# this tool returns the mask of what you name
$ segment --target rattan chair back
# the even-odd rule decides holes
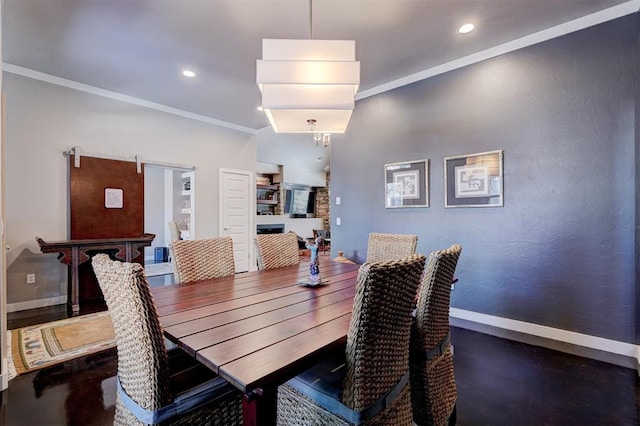
[[[176,222],[170,221],[172,222],[168,222],[168,226],[171,238],[171,242],[172,241],[182,240],[181,239],[180,231]]]
[[[198,240],[185,240],[175,241],[171,243],[172,260],[174,268],[174,278],[177,283],[202,280],[232,275],[235,273],[235,269],[232,237],[228,236],[215,238]]]
[[[141,264],[111,261],[107,254],[96,254],[92,260],[92,266],[110,312],[116,338],[118,357],[118,377],[123,388],[138,405],[148,410],[157,410],[171,401],[173,397],[170,390],[168,358],[164,343],[163,335],[151,293]],[[118,394],[115,419],[114,424],[139,424],[137,420],[122,404]]]
[[[416,235],[372,233],[369,236],[367,251],[367,262],[379,262],[405,258],[416,253],[418,237]]]
[[[256,236],[256,242],[258,250],[258,265],[259,269],[271,269],[294,265],[298,265],[300,260],[297,235],[293,232],[276,234],[261,234]]]
[[[445,425],[455,407],[457,396],[453,364],[453,355],[449,339],[449,315],[451,287],[458,260],[461,253],[461,246],[456,244],[447,249],[432,252],[429,257],[424,278],[419,292],[417,309],[411,337],[411,389],[414,420],[418,425]]]
[[[346,353],[346,364],[347,372],[343,387],[343,403],[352,409],[361,410],[378,400],[396,384],[409,369],[409,341],[415,297],[424,268],[425,260],[424,255],[414,255],[404,259],[378,263],[367,263],[361,266],[357,281],[352,317],[347,338]],[[389,408],[373,419],[374,423],[411,424],[411,408],[409,383]]]

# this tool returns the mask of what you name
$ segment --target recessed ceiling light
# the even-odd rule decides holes
[[[189,77],[195,77],[196,73],[190,70],[183,70],[182,73],[184,76]]]
[[[468,33],[474,30],[475,26],[475,25],[471,23],[467,23],[467,24],[462,25],[458,30],[459,33],[464,34]]]

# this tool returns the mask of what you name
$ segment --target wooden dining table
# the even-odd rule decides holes
[[[329,281],[324,285],[311,288],[300,285],[309,275],[308,257],[295,266],[237,274],[233,276],[151,288],[156,306],[166,337],[214,371],[244,393],[243,404],[245,424],[274,424],[276,419],[277,386],[310,367],[330,351],[345,344],[351,316],[358,265],[334,262],[327,256],[321,255],[320,260],[321,279]]]

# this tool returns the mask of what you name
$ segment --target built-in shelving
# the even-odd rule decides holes
[[[180,209],[186,229],[180,229],[182,239],[190,239],[192,234],[191,232],[193,229],[194,221],[192,207],[193,209],[194,179],[194,172],[185,172],[181,174],[181,181],[182,189],[180,193],[183,203],[181,210]]]
[[[257,214],[276,214],[275,209],[279,202],[279,193],[280,187],[276,184],[256,184],[256,192]],[[271,183],[271,177],[267,175],[259,177],[263,181],[267,178]]]
[[[178,233],[178,237],[182,239],[192,239],[196,235],[194,226],[195,222],[194,218],[195,208],[195,171],[187,171],[184,169],[165,168],[164,173],[164,217],[165,229],[164,238],[159,244],[169,247],[175,235],[173,224],[177,227]]]

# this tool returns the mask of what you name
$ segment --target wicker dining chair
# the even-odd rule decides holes
[[[412,327],[410,361],[411,383],[411,392],[414,422],[418,425],[438,425],[455,424],[457,392],[454,374],[453,353],[450,342],[450,333],[449,316],[451,285],[454,280],[454,275],[462,246],[455,244],[447,249],[432,252],[429,257],[424,278],[419,292],[415,320]]]
[[[277,423],[283,425],[330,425],[369,424],[412,425],[412,418],[409,379],[409,339],[416,294],[424,268],[425,260],[424,255],[414,255],[407,258],[388,262],[366,263],[359,270],[351,319],[347,339],[346,348],[335,352],[320,363],[279,387],[278,392]]]
[[[273,234],[260,234],[256,236],[256,242],[258,250],[258,265],[259,269],[271,269],[294,265],[298,265],[300,261],[298,241],[297,235],[293,232]]]
[[[92,260],[92,266],[108,306],[116,337],[118,361],[116,406],[114,424],[119,425],[166,424],[206,424],[227,425],[242,424],[242,394],[233,388],[230,384],[180,349],[167,351],[154,303],[142,266],[138,264],[110,260],[107,254],[96,254]]]
[[[235,273],[235,269],[232,237],[222,237],[198,240],[185,240],[175,241],[171,243],[172,260],[174,268],[174,279],[178,283],[208,279],[232,275]]]
[[[180,233],[177,222],[171,221],[169,222],[168,223],[168,228],[170,233],[171,239],[171,241],[177,241],[182,239]]]
[[[368,242],[366,262],[378,262],[404,258],[416,253],[417,243],[418,237],[414,235],[394,234],[370,233]]]

